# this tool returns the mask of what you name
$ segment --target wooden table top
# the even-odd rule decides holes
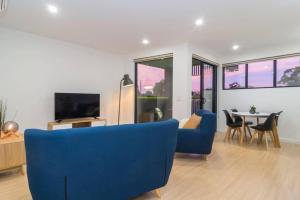
[[[14,134],[7,137],[4,137],[0,138],[0,145],[3,144],[15,143],[20,142],[24,142],[24,135],[22,134],[16,135]]]

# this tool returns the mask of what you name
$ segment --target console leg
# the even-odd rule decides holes
[[[24,166],[20,166],[20,171],[23,176],[25,175],[25,171]]]

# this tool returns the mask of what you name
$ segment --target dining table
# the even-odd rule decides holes
[[[240,138],[240,143],[242,144],[244,143],[244,139],[247,137],[246,134],[246,118],[256,118],[257,124],[259,124],[261,118],[265,118],[269,117],[271,113],[259,112],[254,113],[246,112],[232,112],[232,116],[238,116],[242,118],[243,119],[242,128],[242,134]],[[274,120],[272,127],[272,132],[274,136],[274,143],[275,147],[279,148],[281,147],[279,137],[276,121]]]

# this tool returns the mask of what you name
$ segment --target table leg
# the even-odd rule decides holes
[[[246,133],[245,130],[246,130],[245,123],[245,116],[243,116],[242,119],[243,119],[242,126],[242,130],[240,134],[241,134],[240,140],[240,144],[243,144],[244,140],[244,137]]]
[[[259,123],[259,117],[257,117],[257,126]]]

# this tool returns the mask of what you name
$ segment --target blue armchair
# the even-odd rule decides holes
[[[200,125],[195,129],[179,129],[178,132],[177,143],[176,152],[185,153],[201,154],[206,155],[210,154],[212,149],[212,146],[216,130],[216,114],[206,110],[200,110],[196,112],[197,115],[202,117],[202,119]]]
[[[119,200],[130,199],[146,192],[162,187],[167,184],[172,166],[177,137],[178,121],[174,120],[170,120],[162,122],[114,126],[70,129],[49,131],[31,129],[25,131],[25,140],[27,164],[27,170],[29,186],[33,200],[97,200],[101,199],[108,200]]]

